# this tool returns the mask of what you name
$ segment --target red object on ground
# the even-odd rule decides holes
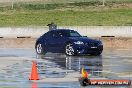
[[[88,72],[86,70],[85,75],[85,77],[88,77]]]
[[[31,74],[29,80],[39,80],[39,77],[36,65],[36,62],[34,61],[32,61],[32,69]]]
[[[38,87],[37,83],[32,83],[32,88],[38,88]]]
[[[88,78],[88,73],[86,70],[85,72],[83,67],[81,71],[82,75],[79,79],[79,81],[82,86],[93,85],[131,85],[131,80],[126,80],[120,79],[122,80],[118,79],[101,79],[103,80],[98,79],[94,80],[95,79],[92,80]]]
[[[111,80],[108,79],[106,80],[90,80],[91,84],[92,85],[96,85],[94,84],[101,85],[131,85],[131,81],[129,80],[115,79],[116,80],[112,79],[114,80],[110,79]]]
[[[82,86],[95,85],[131,85],[131,80],[127,80],[117,79],[103,79],[101,80],[102,79],[98,80],[100,79],[93,80],[95,79],[90,79],[85,77],[81,77],[80,76],[79,81]]]

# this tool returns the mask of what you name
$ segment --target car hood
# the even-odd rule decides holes
[[[81,41],[85,43],[87,42],[96,43],[100,43],[102,41],[94,39],[93,39],[86,37],[68,37],[74,41]]]

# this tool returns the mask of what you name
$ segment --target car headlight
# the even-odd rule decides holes
[[[74,44],[85,44],[81,41],[76,41],[78,42],[74,42]]]

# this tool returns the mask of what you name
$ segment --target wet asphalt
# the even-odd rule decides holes
[[[26,58],[30,58],[31,60],[26,59],[22,60],[22,62],[20,63],[15,63],[6,66],[6,70],[5,68],[0,69],[0,88],[81,88],[79,82],[74,82],[68,81],[70,82],[54,83],[32,83],[32,82],[28,80],[31,69],[32,63],[31,61],[32,59],[37,61],[37,65],[39,74],[41,79],[52,78],[62,78],[71,73],[75,74],[75,76],[77,72],[79,74],[81,73],[81,69],[82,67],[89,72],[89,77],[92,78],[98,78],[117,79],[127,79],[132,80],[132,50],[128,49],[122,49],[108,48],[103,51],[102,55],[98,56],[91,56],[87,55],[83,56],[66,56],[63,54],[57,54],[49,53],[45,55],[36,55],[35,50],[33,49],[0,49],[0,58],[5,57],[14,57],[19,59]],[[86,88],[132,88],[131,86],[104,86],[89,86]]]

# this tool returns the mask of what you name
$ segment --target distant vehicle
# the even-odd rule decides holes
[[[66,29],[58,29],[54,30],[51,30],[44,34],[40,37],[37,40],[35,45],[36,53],[39,54],[46,54],[47,52],[58,53],[64,53],[69,56],[84,54],[96,55],[100,55],[102,53],[103,49],[103,45],[101,41],[100,40],[90,39],[91,38],[81,36],[77,31]]]

